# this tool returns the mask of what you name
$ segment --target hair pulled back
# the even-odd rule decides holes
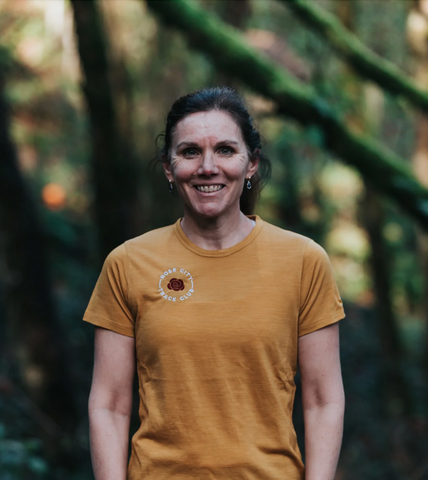
[[[240,198],[240,210],[247,215],[254,213],[255,206],[260,196],[260,192],[270,176],[271,166],[269,159],[261,152],[261,141],[259,132],[255,129],[252,119],[246,107],[244,100],[230,87],[214,87],[200,90],[181,97],[176,100],[169,111],[166,122],[165,132],[157,138],[163,138],[163,146],[160,153],[164,159],[170,160],[172,137],[178,123],[185,118],[193,113],[213,111],[221,111],[229,114],[239,127],[249,155],[250,159],[259,158],[258,172],[251,178],[252,189],[243,188],[243,192]]]

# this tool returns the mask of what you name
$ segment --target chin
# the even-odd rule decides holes
[[[206,218],[215,218],[220,217],[225,214],[225,211],[222,211],[214,208],[212,209],[201,209],[196,211],[197,215]]]
[[[209,218],[217,218],[227,214],[228,208],[223,208],[218,205],[202,205],[197,208],[193,208],[189,209],[191,214],[208,219]]]
[[[190,201],[187,204],[188,213],[192,216],[197,217],[201,217],[205,219],[211,219],[218,218],[223,216],[227,216],[233,209],[231,204],[223,201],[224,202],[209,202],[203,203],[195,202],[193,205]],[[239,211],[239,198],[236,203],[238,209]]]

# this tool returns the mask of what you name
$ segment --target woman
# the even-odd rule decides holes
[[[229,88],[212,88],[186,95],[175,102],[167,118],[162,157],[163,167],[171,190],[176,190],[184,202],[184,216],[173,225],[149,232],[118,247],[107,258],[84,318],[96,326],[94,375],[89,404],[91,450],[96,480],[226,479],[259,480],[333,480],[341,442],[344,404],[339,356],[338,321],[345,316],[327,255],[322,248],[306,237],[280,229],[244,212],[252,207],[262,181],[257,169],[266,171],[267,160],[261,153],[260,138],[240,97]],[[297,364],[301,373],[305,427],[306,471],[302,462],[292,421]],[[133,438],[131,459],[127,468],[128,435],[135,364],[138,370],[141,426]]]

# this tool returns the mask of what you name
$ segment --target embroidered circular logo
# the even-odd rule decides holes
[[[168,289],[176,291],[179,291],[184,290],[184,283],[182,279],[172,278],[168,284]]]
[[[166,270],[160,275],[158,287],[158,294],[164,299],[171,302],[180,302],[189,299],[194,292],[194,288],[193,277],[190,272],[182,268],[173,267]]]

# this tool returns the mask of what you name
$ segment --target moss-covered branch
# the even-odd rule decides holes
[[[305,126],[316,125],[323,131],[325,147],[343,160],[357,168],[363,176],[379,190],[386,194],[417,220],[428,230],[428,190],[419,184],[406,164],[396,155],[369,137],[358,135],[349,130],[345,124],[328,104],[316,95],[312,89],[301,84],[282,69],[277,67],[255,50],[249,46],[240,34],[217,18],[187,0],[162,1],[148,0],[148,5],[165,23],[182,31],[191,46],[207,54],[218,68],[237,78],[261,94],[273,100],[278,105],[278,113],[295,119]]]
[[[428,112],[428,93],[419,88],[391,62],[381,57],[364,45],[355,34],[349,32],[335,16],[316,5],[316,2],[305,0],[279,0],[293,10],[302,20],[321,34],[324,38],[349,64],[357,74],[378,84],[381,88],[390,93],[405,98],[417,108]]]

